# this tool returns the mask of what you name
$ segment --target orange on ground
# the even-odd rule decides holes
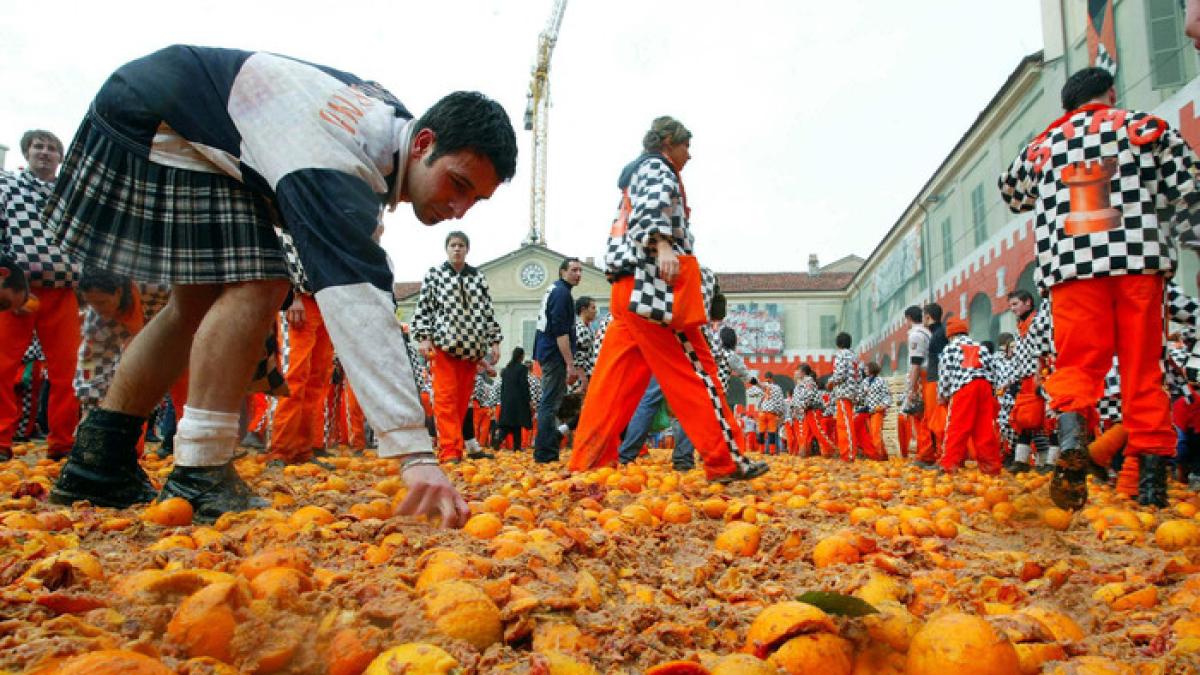
[[[977,675],[998,675],[1015,673],[1019,670],[1017,653],[1010,641],[979,616],[950,612],[935,617],[925,624],[913,638],[909,648],[906,666],[907,675],[944,675],[957,672],[971,672]]]
[[[752,556],[757,552],[761,535],[759,526],[739,521],[734,521],[728,523],[716,540],[715,547],[720,550],[743,556]]]

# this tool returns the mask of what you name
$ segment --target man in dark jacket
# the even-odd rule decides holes
[[[556,416],[567,387],[578,378],[573,357],[575,346],[574,321],[574,302],[570,290],[581,281],[582,266],[578,258],[567,258],[559,265],[560,278],[547,292],[543,299],[534,346],[534,358],[539,362],[542,372],[542,394],[538,409],[537,432],[534,444],[534,460],[539,463],[558,461],[561,435],[557,429]]]
[[[939,304],[930,302],[923,307],[925,327],[931,332],[928,347],[928,365],[926,371],[926,380],[924,385],[925,423],[933,440],[926,448],[919,448],[916,463],[926,468],[935,468],[944,434],[944,424],[945,406],[938,404],[937,387],[940,355],[948,342],[943,322],[943,309]],[[943,418],[940,423],[936,420],[940,414]]]

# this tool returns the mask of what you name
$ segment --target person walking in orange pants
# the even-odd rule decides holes
[[[879,376],[881,368],[877,362],[871,362],[867,364],[867,376],[863,386],[863,407],[867,414],[866,433],[870,443],[864,442],[864,448],[868,448],[867,453],[871,459],[882,460],[887,459],[887,451],[883,439],[882,428],[887,409],[893,404],[891,392],[886,381]]]
[[[976,460],[981,471],[990,475],[998,474],[1001,467],[999,440],[996,428],[997,402],[994,394],[992,354],[968,335],[968,326],[965,320],[953,318],[946,322],[946,334],[950,339],[941,356],[938,390],[939,401],[947,407],[946,430],[942,456],[939,463],[944,471],[952,472],[960,468],[968,454],[969,446],[973,447]]]
[[[857,446],[854,431],[854,418],[856,402],[860,396],[861,376],[861,363],[850,349],[852,338],[849,333],[842,332],[836,336],[835,343],[838,349],[834,357],[834,370],[828,381],[828,386],[835,404],[836,427],[836,442],[842,461],[853,461]]]
[[[1127,461],[1139,462],[1138,500],[1141,505],[1167,506],[1167,462],[1175,450],[1175,434],[1171,422],[1169,401],[1163,386],[1164,281],[1176,268],[1175,234],[1194,234],[1200,218],[1200,162],[1183,137],[1163,120],[1143,112],[1117,108],[1113,76],[1102,68],[1086,68],[1070,76],[1060,92],[1065,113],[1025,147],[997,182],[1003,198],[1013,212],[1034,210],[1039,286],[1050,296],[1056,357],[1055,370],[1043,383],[1053,410],[1057,411],[1061,453],[1050,487],[1051,498],[1064,508],[1080,508],[1087,500],[1087,416],[1095,410],[1114,354],[1119,362],[1123,425],[1128,429]]]
[[[284,314],[280,334],[285,345],[285,377],[290,396],[278,398],[270,427],[266,458],[290,464],[302,463],[325,451],[325,404],[332,377],[334,356],[332,343],[323,321],[321,310],[312,295],[298,292],[291,306]]]
[[[463,433],[464,418],[472,400],[479,362],[489,355],[492,362],[498,361],[501,330],[496,321],[486,277],[478,270],[464,262],[471,244],[465,232],[454,231],[447,235],[445,242],[446,262],[432,268],[425,274],[412,323],[412,334],[431,363],[434,417],[437,433],[438,459],[443,462],[460,462],[466,449]],[[491,458],[473,438],[468,458]]]
[[[937,389],[940,356],[948,341],[943,323],[943,309],[938,303],[929,302],[923,308],[923,322],[930,335],[928,344],[922,396],[924,404],[924,411],[921,422],[918,423],[918,432],[922,427],[929,432],[924,441],[918,434],[918,447],[916,463],[925,468],[933,468],[939,456],[945,421],[945,407],[938,402]]]
[[[907,458],[910,440],[915,440],[919,456],[924,448],[925,455],[933,454],[933,440],[925,420],[924,407],[926,399],[924,395],[926,376],[925,366],[928,360],[930,343],[932,336],[930,331],[923,323],[923,313],[921,307],[913,305],[905,308],[904,315],[909,324],[907,335],[907,347],[909,359],[909,369],[906,377],[905,390],[898,421],[898,429],[901,455]]]

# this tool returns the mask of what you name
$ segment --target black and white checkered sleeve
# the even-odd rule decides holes
[[[411,322],[411,335],[416,342],[433,338],[439,308],[438,300],[440,276],[437,267],[432,267],[426,274],[423,280],[413,316]]]
[[[1166,283],[1167,310],[1169,317],[1172,321],[1189,326],[1196,326],[1197,319],[1200,315],[1200,302],[1188,295],[1175,281],[1171,280]]]
[[[485,328],[487,335],[489,345],[499,345],[502,341],[502,329],[495,317],[494,307],[492,299],[490,296],[490,289],[485,276],[479,273],[478,279],[481,296],[480,308],[484,317]]]
[[[679,184],[674,173],[663,160],[652,158],[641,163],[632,178],[629,189],[632,210],[629,217],[627,237],[632,241],[643,247],[650,248],[654,246],[657,237],[673,238],[674,228],[671,221],[673,206],[679,199]]]
[[[942,352],[939,359],[939,367],[937,389],[939,398],[948,400],[963,384],[964,370],[962,366],[963,356],[960,341],[951,341]]]
[[[1200,168],[1196,155],[1183,139],[1179,132],[1173,129],[1166,129],[1157,141],[1156,156],[1160,177],[1159,184],[1161,193],[1166,197],[1174,212],[1174,228],[1177,236],[1189,235],[1195,238],[1197,228],[1200,224],[1200,185],[1197,181],[1197,172]],[[1161,125],[1166,123],[1158,120]]]
[[[1027,159],[1028,145],[1019,154],[1008,169],[999,176],[998,187],[1004,201],[1013,212],[1017,213],[1034,209],[1037,203],[1037,192],[1033,177],[1032,167]]]
[[[8,205],[15,179],[12,175],[4,171],[0,171],[0,214],[4,214],[8,212]],[[5,222],[3,227],[0,227],[0,256],[13,258],[12,241],[7,222]]]

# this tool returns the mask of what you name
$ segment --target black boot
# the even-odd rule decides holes
[[[204,523],[212,523],[225,512],[266,508],[270,503],[255,494],[240,477],[233,465],[229,463],[218,466],[192,467],[174,466],[158,498],[164,500],[171,497],[181,497],[190,502],[194,510],[193,521]]]
[[[1167,489],[1167,457],[1142,453],[1138,458],[1139,467],[1138,486],[1138,503],[1144,506],[1156,506],[1162,508],[1168,506]]]
[[[1059,416],[1058,425],[1061,454],[1055,467],[1049,490],[1052,501],[1061,508],[1069,510],[1077,510],[1086,504],[1088,496],[1087,477],[1090,460],[1087,449],[1085,420],[1080,413],[1063,413]]]
[[[92,411],[77,429],[74,445],[50,494],[50,501],[57,504],[69,505],[78,501],[86,501],[96,506],[123,508],[154,500],[157,491],[139,464],[136,449],[145,419],[131,415],[98,408]]]

